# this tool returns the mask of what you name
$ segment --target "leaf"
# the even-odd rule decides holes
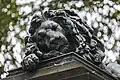
[[[108,38],[110,38],[113,32],[112,31],[108,26],[108,35],[107,33]]]
[[[4,74],[4,66],[1,66],[0,69],[0,76],[3,72]]]
[[[115,19],[119,16],[120,16],[120,11],[115,11],[117,12],[113,13],[112,18],[116,18]]]
[[[22,38],[17,34],[15,37],[20,40],[23,46],[25,46],[25,40]]]

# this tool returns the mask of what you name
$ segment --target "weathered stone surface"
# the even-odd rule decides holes
[[[10,73],[8,77],[2,80],[117,80],[117,78],[115,78],[108,73],[107,73],[99,68],[100,67],[95,66],[91,63],[85,60],[81,57],[76,54],[72,53],[68,54],[62,55],[61,56],[52,58],[44,61],[39,64],[41,64],[40,68],[34,71],[30,72],[23,71],[22,69],[18,69],[16,70],[10,71]]]
[[[60,9],[56,10],[50,10],[46,11],[43,13],[40,15],[34,15],[31,20],[30,24],[29,33],[31,35],[26,36],[25,40],[25,44],[26,48],[25,55],[26,55],[21,63],[24,69],[24,70],[31,71],[37,68],[39,63],[40,62],[47,59],[54,57],[56,57],[62,54],[66,54],[72,52],[74,52],[78,54],[84,58],[85,59],[93,63],[98,66],[102,64],[102,60],[103,60],[105,55],[104,52],[105,51],[104,46],[98,38],[93,34],[94,32],[94,30],[81,20],[81,19],[78,15],[78,14],[73,11],[69,10]]]
[[[101,42],[93,33],[94,33],[93,29],[83,22],[80,18],[75,12],[68,10],[49,10],[51,11],[46,11],[42,14],[33,16],[32,20],[31,21],[29,31],[30,35],[26,36],[25,41],[25,47],[26,45],[25,52],[25,56],[22,62],[21,62],[23,70],[21,68],[16,70],[10,71],[10,75],[5,79],[3,80],[39,80],[37,79],[44,80],[49,80],[47,79],[54,80],[71,80],[75,79],[76,80],[80,79],[89,80],[115,80],[115,78],[110,75],[115,74],[117,78],[118,77],[120,73],[119,71],[117,71],[120,67],[120,65],[114,65],[114,68],[110,68],[113,66],[105,66],[108,64],[103,65],[102,60],[103,60],[105,56],[104,51],[105,51],[104,46]],[[106,73],[107,69],[112,74]],[[104,68],[105,71],[101,70]],[[115,71],[114,72],[114,73],[111,72]]]

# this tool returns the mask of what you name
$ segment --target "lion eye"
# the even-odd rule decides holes
[[[39,31],[38,32],[38,36],[43,38],[46,34],[46,31],[45,30],[41,30]]]

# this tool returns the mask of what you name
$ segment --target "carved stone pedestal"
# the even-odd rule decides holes
[[[23,71],[21,68],[14,70],[8,72],[10,73],[8,77],[2,80],[118,80],[118,79],[114,77],[110,74],[105,71],[104,71],[98,67],[88,61],[84,60],[83,58],[78,55],[73,53],[68,53],[70,54],[60,55],[62,56],[52,58],[41,62],[39,67],[40,68],[34,71],[30,72]]]

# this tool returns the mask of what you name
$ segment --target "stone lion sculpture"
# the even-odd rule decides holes
[[[43,15],[39,16],[37,15],[33,16],[32,20],[31,21],[31,25],[29,29],[30,36],[27,36],[25,39],[26,50],[25,55],[26,55],[21,64],[25,70],[35,70],[39,62],[45,59],[46,59],[64,54],[71,52],[74,52],[80,55],[85,59],[88,60],[98,66],[103,63],[102,62],[102,61],[104,58],[105,57],[104,52],[105,51],[104,46],[100,41],[100,40],[96,38],[97,37],[93,34],[94,32],[94,30],[82,21],[80,17],[74,12],[69,10],[51,10],[43,13]]]

